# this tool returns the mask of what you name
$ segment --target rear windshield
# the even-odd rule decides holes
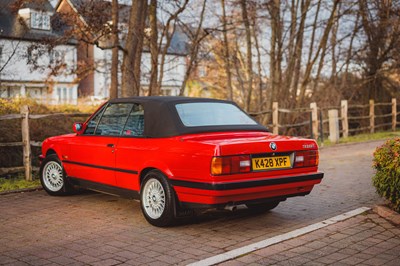
[[[189,127],[212,126],[239,125],[257,125],[257,123],[235,105],[227,103],[209,102],[200,102],[196,103],[187,103],[177,104],[176,107],[179,116],[184,126]]]

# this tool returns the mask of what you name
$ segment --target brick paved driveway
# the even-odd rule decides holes
[[[305,197],[288,199],[271,212],[260,215],[255,215],[243,210],[234,213],[210,212],[191,222],[177,227],[161,229],[149,225],[142,216],[138,202],[123,199],[101,194],[91,193],[67,197],[51,197],[42,191],[0,196],[0,264],[23,265],[27,264],[38,265],[52,264],[71,265],[114,265],[123,263],[135,265],[146,264],[162,265],[167,264],[185,264],[202,259],[305,226],[362,206],[371,206],[381,202],[370,183],[373,172],[371,168],[372,151],[384,141],[367,142],[321,149],[321,170],[325,172],[325,177],[320,185],[315,188],[311,194]]]

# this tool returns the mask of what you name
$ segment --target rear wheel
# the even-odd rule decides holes
[[[156,170],[154,170],[147,173],[142,183],[140,196],[141,200],[141,208],[144,216],[149,223],[155,226],[162,227],[173,225],[176,219],[175,215],[176,211],[176,203],[174,191],[168,182],[166,177],[160,172]]]
[[[66,175],[61,162],[56,155],[52,154],[47,156],[46,157],[41,164],[40,171],[40,179],[42,186],[46,192],[50,195],[55,196],[69,195],[74,191],[73,187],[70,185],[66,179]]]
[[[271,202],[259,203],[252,203],[246,204],[247,208],[252,211],[259,212],[266,212],[273,209],[279,205],[280,201],[269,201]]]

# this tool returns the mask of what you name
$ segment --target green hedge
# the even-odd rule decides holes
[[[382,146],[378,147],[374,153],[374,161],[373,165],[376,170],[376,174],[373,178],[373,184],[377,190],[378,194],[384,197],[390,201],[395,211],[400,212],[400,138],[395,138],[387,141]]]

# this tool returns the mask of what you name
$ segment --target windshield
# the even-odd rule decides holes
[[[196,103],[189,103],[177,104],[176,107],[179,116],[184,126],[189,127],[212,126],[239,125],[257,125],[257,123],[235,105],[227,103],[211,102],[200,102]]]

